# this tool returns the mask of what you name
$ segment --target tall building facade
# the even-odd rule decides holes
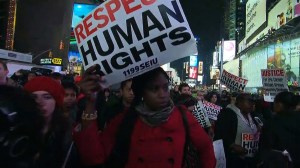
[[[224,38],[230,40],[235,40],[236,38],[236,19],[237,17],[236,12],[237,4],[237,0],[225,0],[224,18]]]
[[[68,60],[67,56],[68,54],[68,48],[72,15],[73,6],[74,0],[53,0],[49,1],[33,0],[18,1],[17,8],[17,16],[15,36],[15,50],[19,52],[27,53],[31,53],[33,56],[33,63],[38,64],[40,63],[40,59],[44,58],[53,57],[57,58],[62,59],[62,65],[66,65]]]
[[[3,49],[13,50],[14,48],[14,40],[16,17],[16,9],[17,5],[16,0],[3,0],[1,1],[0,10],[0,48]]]

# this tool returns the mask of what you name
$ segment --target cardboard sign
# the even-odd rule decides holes
[[[199,102],[195,105],[195,109],[192,112],[192,113],[197,120],[201,125],[204,128],[210,127],[211,125],[210,121],[209,120],[208,116],[205,110],[204,111],[204,107],[202,101],[197,101]]]
[[[259,143],[259,135],[260,135],[259,133],[255,134],[247,133],[242,133],[242,147],[248,150],[247,151],[246,157],[253,157],[256,152],[257,152]]]
[[[226,160],[223,144],[223,140],[216,140],[218,141],[214,141],[213,144],[214,151],[216,159],[216,168],[226,168]]]
[[[248,80],[241,78],[230,73],[225,70],[223,70],[221,78],[221,80],[220,80],[222,84],[226,85],[226,87],[227,87],[233,91],[244,91],[245,88],[248,82]]]
[[[178,0],[138,0],[132,1],[114,0],[110,0],[104,2],[84,18],[74,29],[74,33],[76,38],[79,51],[81,55],[84,67],[87,68],[95,64],[99,64],[101,68],[102,73],[105,77],[107,84],[113,84],[136,76],[143,73],[180,58],[197,53],[196,43],[180,4]]]
[[[208,116],[208,118],[216,121],[217,119],[217,117],[220,112],[222,108],[222,107],[219,106],[214,104],[207,101],[204,101],[203,103],[204,109],[206,112]]]
[[[283,91],[287,91],[288,89],[287,81],[284,70],[282,69],[264,69],[266,70],[261,70],[262,82],[263,87],[265,92],[264,95],[264,100],[268,102],[274,102],[274,99],[277,94]]]

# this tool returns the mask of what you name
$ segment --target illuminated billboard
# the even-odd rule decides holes
[[[223,65],[223,69],[232,74],[236,76],[239,76],[239,59],[237,59],[230,61]]]
[[[247,39],[258,29],[266,22],[266,0],[248,0],[247,4],[246,5],[246,39]]]
[[[192,79],[197,79],[198,75],[197,71],[198,73],[198,68],[196,67],[190,67],[189,70],[190,70],[189,73],[189,78]]]
[[[224,41],[223,50],[223,61],[230,61],[234,59],[235,58],[236,48],[236,44],[235,40],[230,40],[232,41]]]
[[[213,67],[217,67],[219,63],[219,59],[218,54],[217,52],[213,52]]]
[[[203,75],[203,61],[199,61],[198,68],[198,75]]]
[[[198,56],[190,56],[190,64],[188,64],[192,67],[197,67],[198,62],[197,57]]]
[[[290,1],[292,0],[280,0],[269,13],[268,20],[268,24],[270,29],[278,29],[294,18],[293,5],[294,4]],[[296,9],[296,6],[295,7]]]
[[[72,28],[73,28],[80,22],[81,22],[84,17],[97,7],[96,5],[84,4],[74,4],[73,12],[72,23]]]

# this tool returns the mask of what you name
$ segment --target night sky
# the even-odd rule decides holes
[[[204,61],[204,66],[207,65],[204,72],[205,74],[209,74],[209,66],[212,61],[212,53],[217,41],[221,39],[220,31],[221,29],[221,20],[223,13],[223,0],[180,0],[182,6],[190,26],[192,31],[194,35],[200,38],[198,46],[199,53],[200,59]],[[179,60],[170,65],[176,69],[181,69],[183,65],[182,62],[184,60]]]

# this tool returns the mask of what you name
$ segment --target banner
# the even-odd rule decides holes
[[[266,0],[249,0],[251,1],[247,1],[246,6],[246,39],[247,39],[261,26],[265,23],[267,19],[266,6]]]
[[[197,67],[190,67],[189,74],[189,78],[192,79],[197,79],[198,74],[198,70]]]
[[[241,78],[230,73],[225,70],[224,69],[221,77],[221,80],[220,80],[222,84],[226,85],[227,87],[233,91],[243,91],[245,88],[247,84],[248,80]]]
[[[229,41],[224,41],[223,48],[223,62],[228,61],[230,61],[234,59],[235,58],[236,50],[236,42],[235,40],[231,40]]]
[[[223,141],[224,140],[216,140],[218,141],[214,141],[213,144],[214,151],[216,159],[216,168],[226,168],[226,159],[224,150]]]
[[[199,61],[198,66],[198,75],[203,75],[203,61]]]
[[[211,127],[211,123],[210,122],[207,114],[205,110],[204,111],[204,107],[202,101],[197,101],[199,102],[195,105],[195,109],[192,112],[192,113],[199,123],[200,123],[203,128]]]
[[[263,87],[265,92],[264,97],[265,101],[272,102],[274,102],[274,99],[277,94],[283,91],[287,91],[288,90],[287,81],[285,73],[283,69],[267,69],[265,70],[261,70],[262,82]]]
[[[74,28],[74,32],[85,69],[90,67],[95,64],[99,64],[102,72],[101,75],[105,75],[106,84],[113,84],[136,76],[165,64],[183,57],[197,53],[196,41],[191,31],[181,6],[178,0],[172,0],[168,1],[162,0],[139,0],[131,1],[115,0],[105,1],[89,14]]]
[[[255,134],[247,133],[242,133],[242,147],[246,149],[247,151],[246,157],[253,157],[256,152],[257,152],[259,143],[259,135],[260,135],[259,133]]]
[[[217,117],[220,112],[222,108],[222,107],[219,106],[214,104],[207,101],[204,101],[203,104],[205,110],[208,116],[208,118],[216,121],[217,119]]]

